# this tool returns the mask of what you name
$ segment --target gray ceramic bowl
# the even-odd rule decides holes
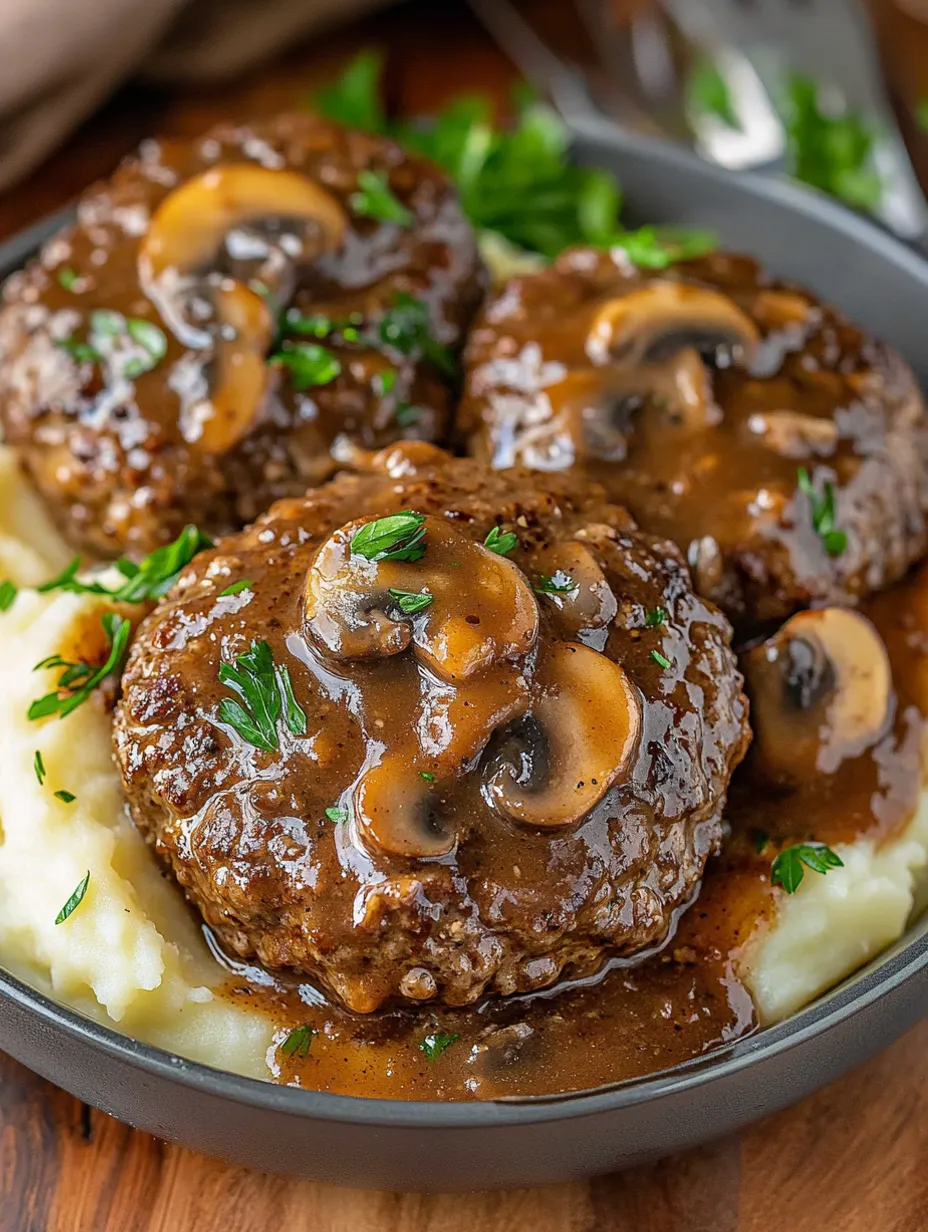
[[[342,1184],[399,1189],[455,1189],[526,1185],[594,1174],[645,1161],[730,1132],[807,1095],[890,1042],[928,1010],[928,922],[921,923],[894,948],[829,995],[775,1028],[663,1074],[597,1091],[543,1099],[451,1104],[365,1100],[274,1086],[185,1061],[96,1025],[0,972],[0,1048],[81,1099],[153,1134],[263,1170],[291,1172]],[[900,349],[928,386],[928,264],[881,231],[820,197],[777,180],[730,176],[676,150],[593,127],[577,141],[577,158],[615,170],[626,192],[629,217],[641,221],[710,225],[727,245],[753,252],[779,274],[803,281]],[[16,268],[62,221],[56,217],[0,250],[0,276]]]

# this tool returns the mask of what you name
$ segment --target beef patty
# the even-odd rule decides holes
[[[567,253],[542,273],[515,278],[489,299],[472,333],[466,354],[466,386],[458,431],[474,455],[500,468],[521,464],[549,471],[576,469],[602,483],[649,532],[673,538],[689,559],[697,589],[722,607],[737,625],[779,620],[808,605],[850,602],[895,580],[927,549],[928,435],[924,405],[912,374],[900,357],[799,287],[770,280],[750,258],[720,252],[658,273],[634,269],[620,251],[610,254],[578,249]]]
[[[27,468],[71,541],[97,556],[140,555],[173,538],[187,521],[218,534],[239,528],[281,497],[298,494],[334,472],[333,448],[379,447],[401,437],[439,439],[445,430],[456,351],[483,291],[483,273],[472,232],[445,175],[387,139],[346,131],[303,113],[245,127],[220,127],[195,142],[149,141],[108,182],[89,191],[80,203],[77,223],[47,242],[39,258],[7,283],[0,320],[0,403],[7,440],[21,448]]]
[[[342,476],[302,498],[279,502],[252,527],[197,557],[140,629],[126,669],[115,724],[115,748],[132,816],[230,952],[308,974],[355,1011],[371,1011],[388,999],[468,1004],[487,992],[504,994],[550,986],[559,976],[592,973],[608,956],[640,954],[669,938],[676,913],[694,897],[707,858],[719,843],[726,788],[748,742],[747,710],[724,616],[692,592],[685,564],[672,544],[643,535],[597,486],[558,476],[545,483],[521,468],[503,476],[420,443],[373,456],[368,474]]]

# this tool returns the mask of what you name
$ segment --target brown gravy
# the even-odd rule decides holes
[[[774,900],[769,881],[772,843],[812,839],[843,843],[865,834],[881,842],[900,833],[912,816],[923,781],[920,752],[928,706],[928,567],[906,580],[866,603],[864,610],[884,637],[892,664],[897,701],[892,729],[872,750],[783,798],[761,793],[751,782],[750,759],[734,781],[728,817],[730,831],[720,857],[711,864],[696,903],[678,919],[675,936],[661,952],[633,963],[614,963],[592,980],[529,996],[487,1002],[475,1008],[352,1014],[332,1005],[313,986],[279,979],[261,968],[236,964],[225,991],[230,1000],[248,1000],[272,1017],[277,1031],[267,1060],[275,1080],[316,1090],[359,1096],[419,1100],[466,1100],[545,1095],[591,1088],[639,1077],[683,1063],[754,1032],[760,1027],[750,994],[737,971],[741,947],[768,916]],[[312,1033],[305,1056],[282,1047],[291,1031],[306,1026]],[[761,852],[761,834],[771,839]]]

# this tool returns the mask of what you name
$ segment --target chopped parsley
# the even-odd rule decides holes
[[[90,344],[70,337],[56,340],[56,345],[67,353],[77,362],[88,362],[94,363],[102,361],[102,355]]]
[[[438,1059],[448,1047],[461,1038],[460,1033],[451,1033],[440,1031],[428,1033],[419,1044],[419,1048],[425,1055],[428,1061],[432,1062]]]
[[[397,382],[398,374],[395,369],[389,369],[375,374],[372,383],[375,393],[380,397],[385,397],[394,391]]]
[[[252,589],[254,583],[249,579],[242,579],[231,584],[219,592],[219,597],[226,597],[233,596]]]
[[[710,115],[719,120],[728,127],[736,130],[740,127],[728,83],[717,65],[710,58],[703,58],[696,63],[687,75],[686,86],[686,95],[688,107],[697,114]]]
[[[39,785],[43,786],[47,775],[41,751],[36,750],[34,757],[34,771]]]
[[[32,703],[26,714],[31,721],[57,714],[63,719],[86,701],[96,689],[112,674],[120,669],[126,654],[131,630],[131,621],[112,612],[106,612],[100,620],[111,647],[106,661],[96,669],[88,663],[67,661],[56,655],[41,661],[33,670],[63,668],[55,690]]]
[[[247,742],[264,751],[279,751],[279,720],[283,717],[289,730],[298,736],[306,733],[307,716],[295,700],[289,670],[284,666],[275,665],[270,647],[263,641],[252,643],[251,648],[237,657],[234,664],[222,663],[219,669],[219,681],[237,694],[240,700],[225,698],[220,703],[218,713],[220,721],[231,727]]]
[[[302,1060],[308,1056],[314,1032],[313,1028],[304,1024],[292,1029],[279,1046],[279,1051],[284,1057]]]
[[[426,592],[409,592],[393,588],[389,588],[389,595],[404,614],[415,614],[423,611],[431,605],[434,600],[434,595]]]
[[[129,338],[141,349],[141,354],[130,358],[123,368],[122,375],[128,379],[133,379],[155,368],[167,352],[167,338],[163,330],[153,323],[142,318],[127,318],[125,324]]]
[[[308,342],[284,342],[280,349],[273,352],[269,358],[269,362],[279,367],[286,368],[290,373],[293,384],[298,391],[303,392],[311,388],[330,384],[340,375],[342,368],[340,361],[332,351],[318,343]]]
[[[426,781],[431,783],[435,781],[436,777],[435,775],[429,772],[425,771],[420,771],[419,776]]]
[[[671,667],[671,661],[659,651],[655,650],[650,650],[650,658],[663,669],[666,670]]]
[[[847,544],[847,533],[835,526],[836,506],[834,485],[829,481],[824,482],[822,494],[818,493],[806,468],[800,467],[798,471],[798,486],[809,502],[813,529],[820,539],[827,554],[833,557],[839,556],[845,551]]]
[[[658,606],[647,611],[645,619],[645,627],[650,628],[658,627],[668,623],[669,615],[665,607]]]
[[[400,400],[397,404],[394,414],[394,420],[399,428],[408,427],[420,420],[422,413],[422,408],[412,404],[404,400]]]
[[[335,823],[341,823],[347,821],[349,815],[346,809],[335,807],[330,807],[325,809],[325,815],[327,819]]]
[[[167,336],[159,326],[143,318],[126,318],[120,313],[105,309],[98,309],[90,314],[90,328],[86,341],[70,338],[58,340],[57,345],[69,353],[78,362],[103,363],[109,359],[120,377],[133,380],[156,367],[167,353]]]
[[[7,579],[0,583],[0,612],[5,612],[13,605],[18,593],[18,589],[14,583]]]
[[[65,790],[59,790],[54,792],[55,798],[66,804],[71,804],[76,800],[76,796],[70,792]]]
[[[79,279],[78,274],[72,268],[64,267],[57,272],[57,280],[62,288],[68,291],[72,291]]]
[[[372,561],[395,560],[412,562],[418,560],[424,555],[426,548],[423,542],[426,533],[425,516],[412,511],[405,511],[374,520],[364,525],[353,535],[350,546],[351,552]]]
[[[445,375],[451,378],[457,374],[457,363],[452,352],[432,336],[428,304],[406,292],[402,291],[396,293],[392,305],[380,320],[378,327],[379,341],[406,356],[418,354]]]
[[[89,869],[59,912],[55,919],[55,925],[61,924],[71,916],[84,899],[89,883],[91,875]]]
[[[499,526],[493,526],[484,540],[484,546],[490,551],[502,556],[508,556],[518,545],[518,539],[515,533],[508,531],[503,532]]]
[[[805,867],[824,875],[831,869],[843,867],[843,861],[830,847],[822,843],[802,843],[783,849],[774,859],[771,868],[771,884],[782,886],[786,893],[791,894],[795,892],[804,879]]]
[[[391,189],[385,172],[366,169],[358,174],[358,190],[350,196],[349,202],[355,214],[384,222],[391,222],[407,228],[413,223],[413,216],[409,209],[397,198]]]
[[[562,595],[570,593],[578,589],[578,584],[568,575],[562,571],[557,571],[553,576],[540,575],[536,580],[533,586],[534,591],[539,594]]]
[[[453,98],[428,124],[389,121],[381,97],[382,56],[369,50],[361,53],[347,66],[340,78],[316,96],[312,103],[327,117],[370,132],[388,133],[445,169],[456,185],[464,211],[478,232],[500,236],[511,245],[552,258],[569,246],[586,244],[605,249],[622,246],[634,262],[658,269],[682,257],[688,242],[703,252],[716,244],[706,233],[666,233],[654,227],[628,232],[620,223],[621,192],[613,176],[604,170],[580,166],[571,160],[568,128],[552,108],[532,97],[517,99],[515,123],[501,128],[493,120],[494,104],[488,95]]]
[[[213,546],[212,541],[195,526],[189,524],[173,542],[155,550],[137,564],[125,559],[115,562],[115,568],[126,578],[125,582],[114,590],[95,582],[82,582],[77,575],[82,562],[79,556],[74,557],[59,575],[36,588],[41,594],[59,590],[73,593],[104,595],[116,602],[137,603],[159,598],[169,591],[181,573],[198,553]]]
[[[877,126],[869,117],[850,109],[834,115],[824,108],[818,83],[807,77],[793,73],[788,80],[783,109],[788,141],[788,155],[791,173],[798,179],[839,199],[853,208],[868,211],[877,210],[883,198],[884,186],[875,161]]]

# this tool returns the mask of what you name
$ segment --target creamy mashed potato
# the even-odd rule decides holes
[[[57,593],[43,596],[28,588],[56,573],[70,555],[20,475],[10,452],[0,446],[0,575],[23,587],[9,610],[0,614],[0,826],[0,962],[28,982],[85,1013],[178,1054],[241,1073],[268,1077],[266,1057],[274,1041],[273,1024],[254,1008],[242,1008],[215,994],[226,973],[212,957],[176,885],[164,876],[125,812],[119,776],[111,755],[110,719],[96,696],[65,719],[27,720],[28,705],[54,685],[55,673],[32,671],[37,661],[72,648],[79,630],[106,608],[98,598]],[[795,895],[778,894],[773,922],[763,924],[745,947],[741,970],[765,1024],[794,1012],[894,941],[905,928],[928,867],[928,795],[904,835],[877,848],[865,839],[836,848],[845,866],[822,876],[809,871]],[[55,916],[89,869],[89,888],[78,909],[60,926]],[[39,751],[48,776],[41,786],[33,766]],[[60,789],[77,797],[68,805],[54,796]]]

